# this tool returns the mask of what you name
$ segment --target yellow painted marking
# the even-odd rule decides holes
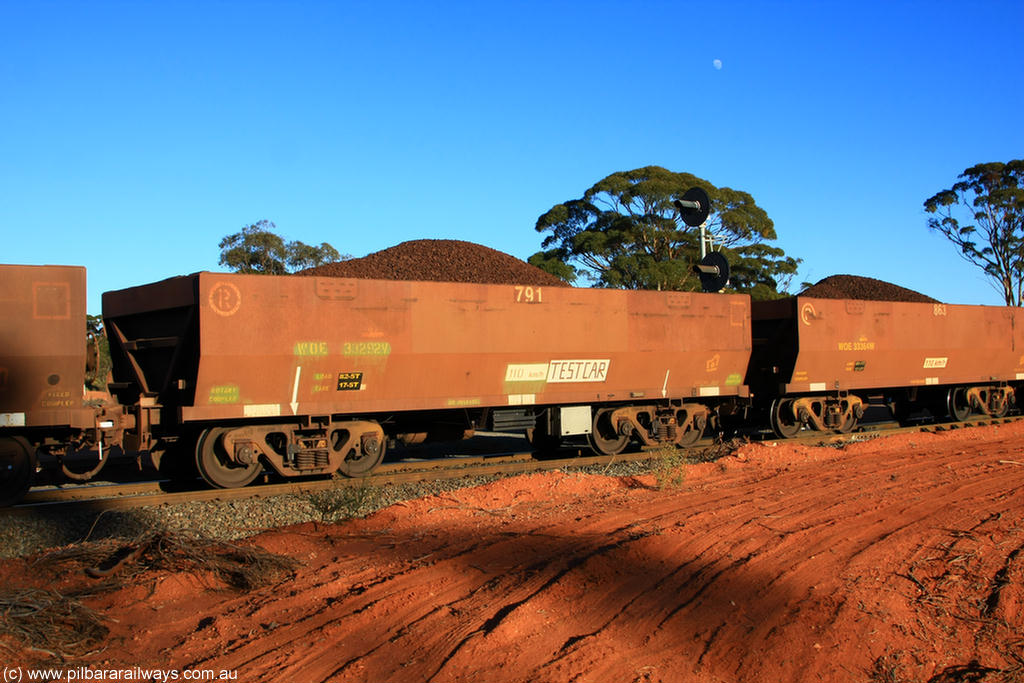
[[[211,388],[209,393],[208,402],[211,404],[233,404],[238,402],[240,398],[240,391],[238,385],[218,385]]]
[[[851,342],[838,342],[838,351],[874,351],[877,343],[864,340],[859,341]]]
[[[329,352],[329,344],[325,341],[304,341],[295,343],[293,351],[294,355],[304,357],[318,357],[327,356]]]
[[[459,398],[457,399],[448,399],[446,404],[450,407],[465,407],[482,405],[482,398]]]
[[[514,299],[516,303],[543,303],[543,295],[541,287],[523,286],[514,286]]]
[[[347,356],[387,356],[391,354],[391,346],[389,342],[383,341],[358,341],[343,343],[342,355]]]

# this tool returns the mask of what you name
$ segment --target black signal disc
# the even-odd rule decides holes
[[[694,227],[698,226],[706,221],[710,212],[710,200],[706,192],[699,187],[693,187],[685,192],[682,198],[685,201],[698,202],[699,208],[680,208],[679,210],[684,222],[689,226]]]
[[[717,268],[717,272],[710,272],[698,271],[702,287],[705,292],[717,292],[724,288],[728,282],[730,274],[730,270],[728,262],[724,256],[719,252],[710,252],[701,260],[700,265],[703,266]]]

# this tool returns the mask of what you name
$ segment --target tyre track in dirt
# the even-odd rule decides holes
[[[111,649],[132,651],[132,665],[146,658],[184,668],[235,669],[250,679],[289,677],[309,681],[610,681],[864,681],[890,673],[921,682],[962,670],[995,677],[1024,664],[1024,466],[999,463],[1024,461],[1024,424],[974,429],[951,434],[890,437],[837,449],[748,444],[735,457],[687,468],[679,486],[660,489],[654,476],[614,478],[554,473],[506,479],[484,486],[393,506],[365,519],[334,525],[309,524],[265,534],[256,541],[268,549],[302,559],[306,565],[286,583],[241,596],[206,590],[175,591],[180,576],[158,577],[149,597],[142,586],[96,597],[94,606],[114,615]]]
[[[748,676],[752,670],[743,644],[747,639],[771,641],[771,627],[754,625],[776,622],[778,614],[815,597],[809,594],[780,600],[779,584],[806,584],[819,553],[830,552],[841,566],[849,566],[870,549],[896,536],[922,537],[921,522],[965,497],[990,505],[993,501],[980,496],[992,488],[988,474],[981,470],[948,477],[956,486],[906,491],[898,480],[933,471],[939,463],[921,458],[891,462],[883,487],[860,497],[864,508],[854,510],[837,489],[856,490],[863,479],[865,488],[879,478],[871,473],[844,473],[815,478],[815,489],[801,491],[802,473],[780,471],[769,476],[786,495],[758,506],[741,495],[699,499],[693,507],[678,506],[678,496],[666,497],[665,509],[652,508],[647,525],[655,530],[635,540],[676,533],[685,539],[666,553],[671,557],[693,557],[662,576],[650,571],[625,572],[646,579],[630,589],[605,594],[596,601],[608,607],[575,618],[582,626],[563,640],[550,637],[549,641],[560,644],[531,675],[543,677],[557,668],[559,660],[573,661],[573,653],[585,650],[586,641],[602,640],[623,621],[623,630],[652,632],[642,643],[647,657],[663,637],[673,640],[680,624],[708,622],[711,626],[695,660],[700,669],[718,640],[737,643],[736,661]],[[417,621],[424,629],[408,628],[386,640],[392,647],[408,641],[410,655],[443,653],[439,667],[426,678],[430,681],[448,671],[451,680],[474,671],[475,655],[460,663],[460,653],[470,651],[473,639],[485,642],[520,608],[557,602],[540,598],[545,590],[563,592],[571,587],[557,585],[574,569],[587,573],[586,565],[607,552],[609,567],[591,567],[592,574],[601,575],[630,566],[629,559],[612,551],[625,550],[620,542],[597,545],[598,540],[618,537],[624,530],[598,527],[585,532],[591,535],[589,551],[576,546],[569,554],[571,559],[551,576],[551,564],[515,565],[504,570],[509,577],[534,575],[532,579],[476,585],[466,599],[480,592],[504,598],[491,616],[466,610],[459,614],[474,628],[450,630],[440,626],[447,637],[432,642],[422,636],[435,628],[429,617],[448,618],[436,609]],[[721,605],[728,593],[744,594],[742,574],[757,575],[761,567],[776,569],[769,579],[749,582],[759,588],[746,591],[759,608],[737,620],[709,614],[706,604]],[[389,657],[379,636],[377,645],[363,655],[348,660],[345,667],[331,672],[324,680],[342,676],[363,659],[362,671],[380,670]],[[488,547],[500,557],[549,557],[566,552],[567,538],[542,548],[504,548],[505,541]],[[811,512],[810,522],[769,528],[782,542],[751,538],[745,531],[760,518],[807,520]],[[809,627],[809,636],[834,624],[847,603],[835,600],[820,628]],[[455,566],[442,568],[448,577],[470,562],[459,553],[448,560]],[[749,474],[723,479],[722,488],[749,486]],[[847,523],[837,530],[838,507],[847,520],[855,520],[856,533],[851,534]],[[671,609],[651,609],[657,603],[665,604],[663,594],[676,597]],[[491,562],[475,547],[463,555]],[[714,523],[717,517],[727,517],[732,523]],[[715,560],[702,563],[697,559],[711,555]],[[662,650],[667,653],[677,649],[673,643]],[[716,539],[712,544],[700,543],[698,539]],[[879,498],[892,500],[879,507]],[[679,517],[688,521],[680,528]],[[458,601],[446,603],[450,610]]]

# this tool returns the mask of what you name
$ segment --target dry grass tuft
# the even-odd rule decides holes
[[[108,632],[101,615],[78,601],[56,592],[42,589],[10,589],[0,593],[0,637],[6,636],[23,645],[52,656],[79,656],[85,654],[102,642]],[[11,644],[0,638],[0,648],[11,649]]]
[[[0,650],[14,651],[20,647],[56,658],[79,657],[98,647],[108,633],[101,614],[83,604],[80,599],[122,587],[133,578],[151,570],[174,572],[192,572],[214,577],[232,589],[244,591],[276,583],[294,574],[300,564],[296,559],[275,554],[254,546],[246,546],[178,533],[158,532],[145,534],[128,543],[111,540],[84,543],[43,555],[35,563],[43,569],[66,572],[69,565],[100,581],[87,584],[67,593],[35,588],[8,589],[0,592]]]
[[[90,577],[101,579],[118,575],[124,580],[151,570],[178,572],[211,573],[226,585],[237,590],[250,590],[275,583],[293,574],[300,564],[296,559],[268,552],[258,547],[235,544],[181,533],[157,532],[146,534],[128,543],[109,540],[83,544],[44,555],[37,561],[45,565],[72,564],[81,566]]]

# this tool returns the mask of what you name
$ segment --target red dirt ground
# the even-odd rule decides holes
[[[400,681],[549,682],[1012,681],[1024,678],[1024,423],[888,437],[837,449],[784,445],[747,445],[735,456],[685,469],[683,481],[660,489],[654,477],[622,478],[556,473],[516,477],[479,487],[395,505],[364,519],[329,525],[311,524],[267,532],[251,542],[304,563],[292,579],[245,594],[229,591],[208,577],[151,572],[134,578],[122,589],[84,600],[110,618],[106,650],[79,661],[95,668],[159,665],[164,668],[234,670],[242,681]],[[0,565],[0,576],[7,585],[37,585],[48,579],[26,559]],[[90,580],[64,575],[65,588]]]

